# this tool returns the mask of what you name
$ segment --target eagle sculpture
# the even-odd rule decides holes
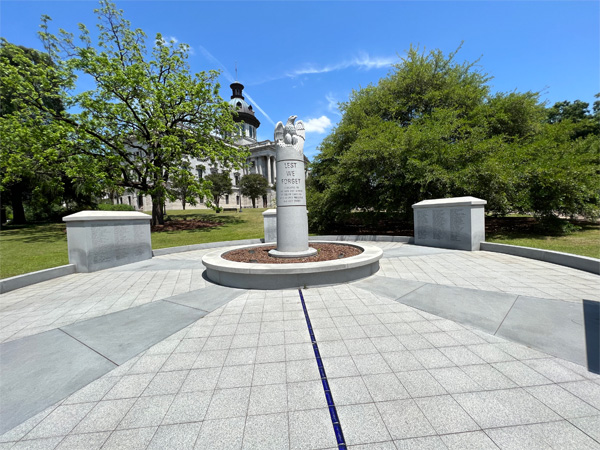
[[[276,124],[274,135],[274,139],[277,145],[282,146],[293,146],[298,152],[302,153],[305,139],[305,130],[303,122],[301,121],[294,123],[297,118],[296,114],[289,117],[285,126],[281,121]]]

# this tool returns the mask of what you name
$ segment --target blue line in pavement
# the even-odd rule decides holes
[[[320,375],[330,415],[339,450],[346,450],[347,448],[341,425],[339,419],[324,367],[321,357],[316,339],[314,335],[308,312],[306,306],[301,289],[298,289],[299,293],[312,344]]]

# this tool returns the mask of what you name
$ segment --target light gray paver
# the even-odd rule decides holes
[[[527,300],[523,295],[541,297],[569,292],[564,299],[577,306],[576,292],[592,291],[600,278],[551,265],[498,254],[455,252],[428,253],[398,243],[374,243],[387,249],[380,273],[358,283],[302,290],[347,443],[354,449],[429,448],[600,448],[600,377],[580,366],[486,332],[477,327],[436,316],[422,307],[425,303],[411,305],[395,302],[396,295],[413,296],[433,282],[440,297],[448,285],[468,287],[473,299],[491,299],[487,292]],[[38,329],[61,326],[162,300],[176,307],[203,310],[201,318],[141,351],[118,367],[0,437],[0,443],[11,448],[123,448],[337,448],[336,439],[297,290],[273,291],[239,291],[206,284],[196,263],[203,250],[162,256],[150,261],[83,276],[77,274],[0,296],[0,322],[9,329],[1,337],[10,341]],[[198,302],[200,293],[212,292],[201,306]],[[70,288],[77,294],[59,296]]]

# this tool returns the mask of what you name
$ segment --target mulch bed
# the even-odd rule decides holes
[[[223,225],[222,223],[202,221],[203,220],[189,219],[185,220],[174,220],[166,222],[164,225],[151,226],[151,232],[175,231],[186,230],[191,230],[205,228],[217,227]]]
[[[271,257],[268,253],[269,250],[276,249],[276,245],[268,245],[257,247],[240,249],[231,251],[222,255],[223,258],[231,261],[251,263],[274,264],[299,263],[326,261],[341,259],[357,255],[362,253],[362,249],[353,246],[327,243],[314,243],[309,246],[318,250],[318,253],[314,256],[302,258],[279,258]]]

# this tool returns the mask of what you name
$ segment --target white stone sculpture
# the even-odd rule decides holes
[[[271,256],[287,258],[312,256],[318,252],[308,246],[308,225],[306,205],[305,178],[305,169],[303,149],[305,140],[305,129],[302,121],[295,122],[297,116],[291,115],[285,126],[279,121],[275,127],[274,138],[276,146],[277,202],[277,249],[269,252]]]

